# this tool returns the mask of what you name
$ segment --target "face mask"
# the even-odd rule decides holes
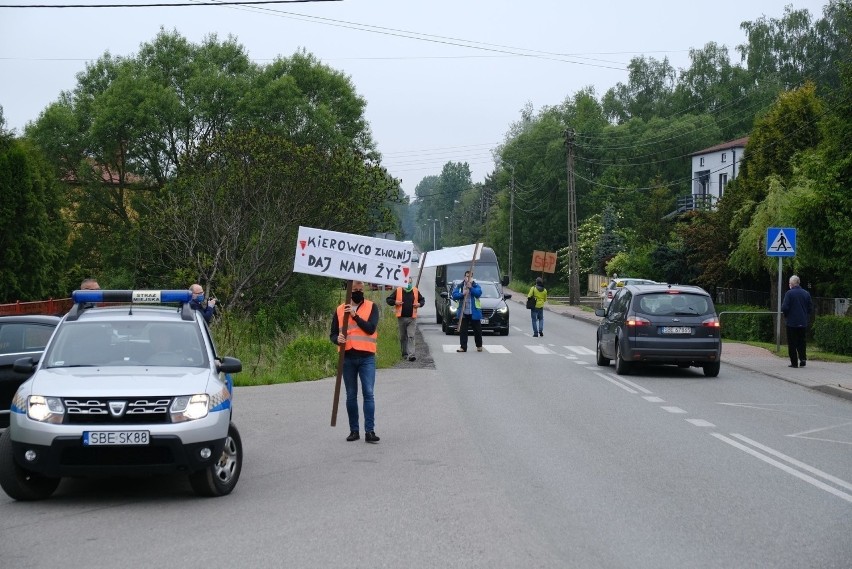
[[[361,304],[364,300],[364,295],[363,291],[353,291],[351,296],[351,300],[356,304]]]
[[[407,292],[411,292],[413,289],[413,284],[410,283],[406,285],[405,290]]]
[[[204,295],[203,293],[199,293],[195,298],[194,300],[199,303],[202,303],[204,300]]]

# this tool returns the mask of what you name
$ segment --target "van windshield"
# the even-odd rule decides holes
[[[500,282],[501,280],[497,264],[493,263],[489,263],[477,264],[474,266],[473,276],[474,274],[474,280],[481,281],[489,281]],[[458,280],[462,280],[466,271],[470,268],[470,264],[452,264],[447,266],[447,282]]]

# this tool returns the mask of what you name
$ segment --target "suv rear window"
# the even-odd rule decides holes
[[[703,295],[684,293],[676,294],[665,292],[637,295],[634,305],[634,310],[645,314],[670,316],[681,315],[702,315],[715,312],[710,298]]]

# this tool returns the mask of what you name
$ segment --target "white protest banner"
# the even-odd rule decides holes
[[[300,226],[294,263],[294,271],[322,276],[397,286],[405,286],[411,279],[410,263],[412,255],[413,244],[397,241],[324,230]]]
[[[478,249],[476,244],[444,248],[428,252],[424,261],[421,256],[421,263],[422,267],[430,267],[456,263],[465,262],[470,263],[474,258],[476,252],[476,260],[480,258],[481,246]]]

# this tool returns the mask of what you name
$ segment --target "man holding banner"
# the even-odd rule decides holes
[[[371,301],[364,298],[364,284],[360,281],[352,281],[351,304],[341,304],[337,309],[331,325],[330,340],[344,350],[342,375],[346,391],[346,407],[349,420],[350,433],[346,440],[351,442],[359,439],[358,378],[360,377],[362,395],[365,430],[365,442],[376,443],[381,439],[375,434],[374,425],[375,406],[374,393],[376,365],[375,357],[377,345],[379,316],[378,307]],[[344,331],[344,321],[348,325]]]

